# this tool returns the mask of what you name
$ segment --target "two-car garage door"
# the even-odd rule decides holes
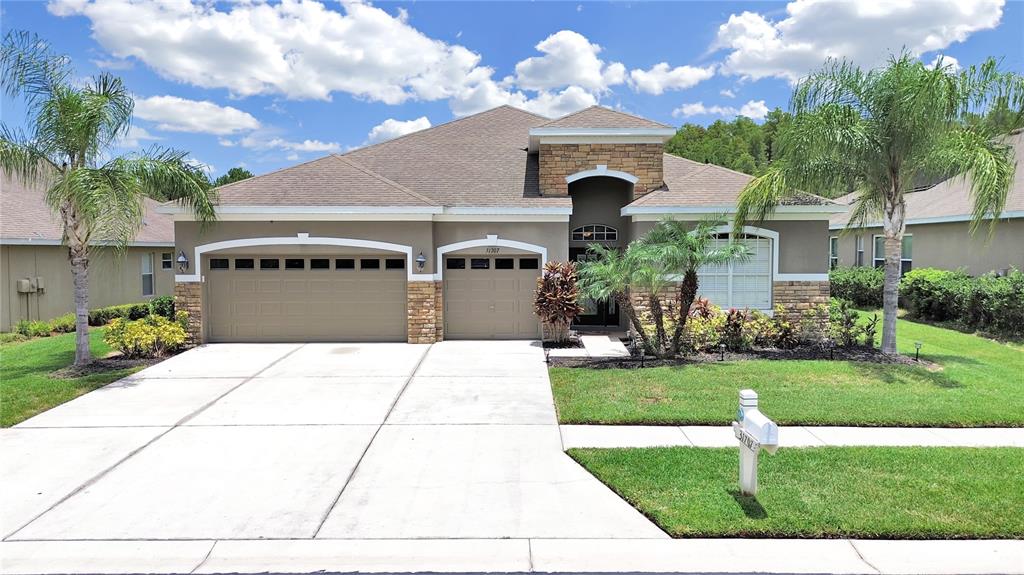
[[[354,255],[348,256],[277,255],[240,255],[212,256],[204,262],[207,301],[204,320],[210,342],[399,341],[407,340],[407,261],[401,256]],[[451,255],[444,257],[444,326],[446,339],[520,339],[540,337],[540,324],[533,312],[533,294],[540,271],[540,257],[530,255]]]
[[[406,273],[404,256],[286,256],[251,256],[211,257],[207,263],[208,317],[209,341],[216,342],[405,341],[407,328]]]

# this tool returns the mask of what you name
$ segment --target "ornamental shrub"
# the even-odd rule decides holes
[[[145,302],[140,303],[126,304],[111,306],[90,310],[89,315],[89,325],[96,326],[100,326],[105,325],[114,319],[121,318],[131,320],[136,320],[144,318],[150,315],[150,310],[149,303]]]
[[[542,276],[538,278],[535,292],[534,309],[535,313],[541,320],[544,326],[545,334],[552,341],[560,342],[568,340],[571,323],[583,309],[578,303],[579,296],[577,268],[574,262],[547,262],[544,266]]]
[[[179,323],[158,315],[149,315],[143,319],[132,321],[121,318],[115,318],[109,325],[104,335],[104,340],[108,345],[122,353],[125,358],[147,358],[163,356],[176,350],[185,342],[186,332]]]
[[[829,272],[830,286],[832,296],[852,302],[856,307],[867,308],[882,308],[884,269],[864,266],[855,267],[837,267]]]
[[[971,291],[972,278],[961,271],[953,271],[930,268],[921,268],[908,271],[901,280],[899,288],[902,302],[910,317],[935,321],[943,321],[958,320],[964,316],[966,302]]]
[[[958,320],[967,327],[1011,336],[1024,335],[1024,272],[1013,268],[1005,277],[988,274],[973,279],[963,301],[963,312]]]
[[[160,296],[152,299],[149,303],[149,314],[158,315],[171,319],[175,318],[175,307],[174,298],[171,296]]]
[[[709,352],[716,351],[721,340],[723,330],[725,323],[725,316],[718,307],[711,304],[708,300],[701,298],[695,302],[690,311],[690,317],[685,325],[683,330],[685,346],[688,350],[695,352]]]
[[[771,317],[757,310],[752,310],[747,313],[744,328],[746,335],[746,339],[749,339],[754,346],[768,348],[777,346],[779,328],[778,323]]]
[[[75,331],[76,327],[75,322],[76,318],[74,313],[69,313],[58,317],[50,321],[50,331],[58,333],[71,333]]]
[[[722,329],[722,341],[730,351],[743,351],[749,349],[753,343],[753,338],[746,326],[747,322],[747,314],[743,311],[731,308],[725,317],[725,323]]]
[[[786,319],[786,310],[780,303],[774,307],[775,339],[774,345],[781,349],[791,349],[797,347],[800,342],[799,332],[792,323]]]
[[[40,337],[45,337],[51,335],[51,328],[49,322],[33,320],[20,320],[15,326],[14,331],[17,333],[29,338]]]

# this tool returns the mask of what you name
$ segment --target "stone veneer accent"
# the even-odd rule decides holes
[[[438,283],[433,281],[414,281],[408,283],[407,293],[408,309],[408,344],[424,344],[435,343],[438,339],[437,302]]]
[[[663,146],[659,144],[543,144],[539,144],[539,181],[541,193],[546,196],[568,196],[568,186],[565,179],[569,175],[582,171],[594,169],[599,165],[606,165],[608,169],[626,172],[640,178],[634,187],[634,199],[642,196],[650,191],[663,186]]]
[[[439,281],[435,283],[435,326],[436,342],[444,341],[444,317],[443,282]]]
[[[188,312],[189,316],[188,327],[186,331],[186,347],[193,347],[202,343],[202,282],[175,282],[174,292],[175,309]]]
[[[827,281],[773,281],[773,304],[782,305],[786,312],[786,319],[796,327],[799,327],[803,312],[821,304],[828,304],[830,297],[830,283]],[[822,332],[827,326],[828,316],[822,317],[820,328]]]

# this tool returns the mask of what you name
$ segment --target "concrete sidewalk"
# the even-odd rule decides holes
[[[1024,428],[922,428],[779,426],[780,447],[865,446],[941,446],[964,447],[1024,447]],[[681,446],[690,447],[737,447],[737,442],[730,426],[655,426],[603,425],[560,425],[564,449],[579,447],[601,448]]]
[[[306,539],[302,540],[94,541],[0,542],[1,574],[212,573],[408,572],[528,572],[819,573],[854,574],[1024,574],[1024,541],[878,541],[874,540],[662,539]]]

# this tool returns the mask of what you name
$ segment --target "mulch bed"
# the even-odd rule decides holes
[[[155,364],[165,359],[164,357],[156,358],[149,358],[127,359],[116,356],[105,358],[97,359],[87,366],[78,367],[74,365],[51,372],[50,377],[58,379],[69,379],[137,367],[147,367]]]
[[[724,361],[771,360],[818,360],[853,361],[885,364],[918,366],[933,370],[942,369],[939,365],[925,360],[916,361],[911,357],[900,355],[895,356],[884,354],[877,348],[862,346],[835,349],[831,356],[829,350],[816,345],[799,347],[792,349],[757,349],[744,352],[725,352]],[[550,367],[558,367],[604,369],[632,369],[641,367],[640,357],[634,352],[633,356],[628,358],[550,357]],[[643,367],[683,366],[704,363],[720,363],[723,356],[719,353],[697,353],[669,360],[646,356],[643,362]]]
[[[563,349],[582,348],[584,347],[579,339],[575,338],[563,342],[545,341],[543,343],[543,349]]]

